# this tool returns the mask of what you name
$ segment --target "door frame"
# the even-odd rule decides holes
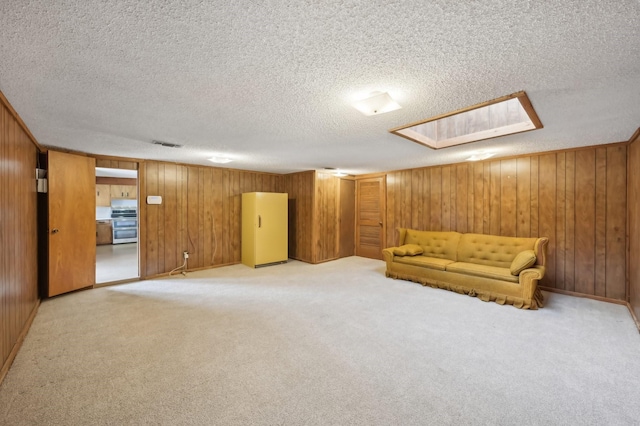
[[[146,230],[144,225],[146,213],[146,204],[143,200],[145,165],[146,160],[126,157],[119,157],[95,155],[89,155],[96,159],[96,167],[136,170],[137,174],[136,186],[137,196],[138,225],[137,260],[138,270],[137,277],[128,278],[120,280],[96,283],[92,286],[95,288],[117,284],[139,281],[144,279],[143,273],[146,269],[146,264],[142,263],[146,256],[146,244],[144,243]],[[135,164],[135,169],[130,168],[131,164]]]

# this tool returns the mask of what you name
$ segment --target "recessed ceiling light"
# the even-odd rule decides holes
[[[353,106],[365,115],[370,116],[384,113],[396,110],[402,108],[387,92],[374,92],[367,98],[358,101],[353,104]]]
[[[542,128],[543,126],[524,91],[516,93],[421,121],[389,130],[390,132],[434,149],[438,149],[513,134]]]
[[[215,163],[222,164],[228,163],[233,161],[232,159],[225,157],[212,157],[207,160]]]
[[[348,174],[337,169],[333,167],[324,167],[324,170],[328,172],[331,172],[334,176],[339,177],[343,177],[348,176]]]

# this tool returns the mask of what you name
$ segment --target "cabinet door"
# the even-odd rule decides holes
[[[256,264],[265,264],[277,262],[286,261],[288,256],[287,244],[288,240],[287,232],[288,222],[287,216],[288,210],[288,197],[286,193],[257,193],[256,206],[256,221],[255,242]]]
[[[134,185],[123,185],[122,188],[124,194],[124,198],[129,199],[136,199],[137,197],[137,187]]]
[[[97,237],[96,245],[101,245],[112,244],[112,229],[110,221],[97,221],[96,227],[97,229],[96,233]]]
[[[107,207],[111,205],[111,190],[110,185],[102,184],[96,184],[96,205],[99,206]]]
[[[134,185],[111,185],[111,198],[118,199],[137,199],[137,187]]]
[[[110,185],[110,191],[112,200],[113,199],[120,199],[124,198],[124,192],[121,185]]]

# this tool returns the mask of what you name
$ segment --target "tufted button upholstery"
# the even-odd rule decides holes
[[[508,268],[516,255],[522,251],[534,249],[536,238],[522,238],[475,234],[464,234],[461,235],[457,253],[459,262],[467,262]]]
[[[403,244],[416,244],[421,246],[424,251],[423,256],[445,259],[449,259],[455,261],[457,258],[457,249],[461,234],[457,232],[448,232],[420,231],[408,229],[407,228]]]

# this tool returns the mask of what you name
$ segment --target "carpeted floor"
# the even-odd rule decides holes
[[[258,269],[237,265],[175,277],[93,289],[44,301],[23,346],[0,389],[0,423],[4,425],[138,425],[146,424],[253,425],[567,425],[636,425],[640,423],[640,336],[624,306],[548,293],[546,308],[536,311],[525,311],[407,282],[384,278],[384,262],[353,257],[317,265],[296,262]]]

